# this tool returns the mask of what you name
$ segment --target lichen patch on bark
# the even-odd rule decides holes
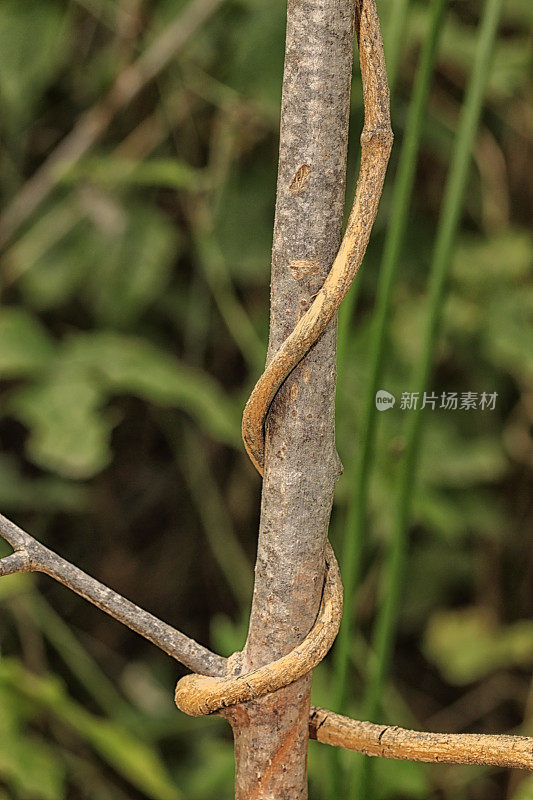
[[[302,164],[296,171],[289,185],[289,191],[295,196],[301,193],[306,187],[312,170],[308,164]]]
[[[315,276],[319,274],[321,270],[320,264],[317,260],[301,259],[294,259],[289,263],[289,267],[295,279],[299,281],[310,276]]]

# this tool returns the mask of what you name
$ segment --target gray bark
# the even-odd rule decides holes
[[[273,247],[269,360],[309,306],[330,268],[340,242],[344,206],[347,141],[354,26],[353,0],[289,0],[281,123],[277,197]],[[330,324],[323,335],[281,388],[272,405],[267,425],[266,453],[255,586],[248,638],[242,660],[242,672],[254,669],[288,652],[303,639],[313,625],[319,607],[324,575],[324,553],[334,488],[341,470],[334,439],[334,400],[336,376],[336,324]],[[240,707],[227,714],[234,728],[236,761],[236,798],[302,799],[307,797],[306,762],[311,681],[310,674],[283,690]]]

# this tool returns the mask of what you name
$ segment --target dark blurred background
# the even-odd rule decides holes
[[[263,365],[267,342],[269,266],[276,174],[285,8],[280,0],[2,0],[0,7],[0,184],[3,214],[0,329],[0,506],[5,513],[53,549],[150,611],[226,655],[243,645],[246,630],[258,520],[260,483],[240,444],[238,419],[247,396]],[[383,721],[427,730],[533,733],[532,503],[533,356],[531,262],[532,159],[531,0],[507,0],[475,146],[431,390],[498,394],[495,410],[428,412],[396,652]],[[47,578],[23,575],[0,580],[0,800],[144,800],[204,800],[232,797],[233,756],[229,730],[220,719],[187,719],[172,706],[173,687],[180,669],[166,656]],[[472,65],[481,0],[449,2],[424,129],[409,227],[395,289],[384,388],[399,397],[409,390],[426,305],[427,269],[465,85]],[[340,550],[351,489],[377,275],[400,143],[429,8],[424,0],[410,2],[400,38],[386,31],[394,0],[379,0],[388,53],[398,48],[392,111],[396,142],[380,212],[351,310],[341,321],[346,339],[338,390],[338,447],[346,469],[336,493],[331,539]],[[390,528],[392,484],[406,413],[398,404],[379,418],[363,583],[358,594],[350,714],[359,712],[379,577]],[[532,779],[489,768],[430,766],[380,760],[375,773],[375,794],[381,800],[528,800],[533,797]],[[363,115],[358,66],[354,67],[348,195],[353,193]],[[328,796],[324,747],[310,744],[311,799],[324,800]],[[314,702],[331,703],[331,665],[326,660],[316,672]]]

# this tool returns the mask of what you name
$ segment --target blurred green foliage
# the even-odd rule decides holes
[[[148,609],[227,654],[242,646],[245,634],[258,514],[258,481],[239,444],[239,414],[266,352],[270,247],[274,205],[285,8],[281,1],[225,0],[146,87],[110,119],[103,136],[63,173],[50,171],[51,190],[7,239],[1,256],[0,393],[0,499],[4,510],[46,543]],[[530,168],[533,140],[530,79],[532,6],[529,0],[507,0],[476,145],[431,386],[432,392],[498,392],[496,410],[428,412],[393,672],[383,701],[386,722],[453,731],[532,731],[532,547],[533,317]],[[233,760],[230,734],[221,720],[188,720],[172,707],[176,668],[166,657],[45,578],[11,576],[0,581],[0,800],[231,798]],[[5,210],[87,109],[100,106],[114,80],[187,8],[184,0],[4,0],[0,6],[0,193]],[[399,402],[420,351],[431,249],[467,75],[471,71],[481,0],[454,0],[447,10],[423,133],[409,228],[394,290],[383,387],[397,396],[396,407],[380,415],[370,485],[368,532],[352,647],[348,713],[357,716],[372,655],[369,644],[381,568],[390,538],[393,492],[406,415]],[[354,295],[339,381],[337,446],[347,469],[338,486],[331,537],[339,549],[352,482],[369,354],[370,323],[399,147],[395,147],[376,229]],[[379,761],[375,766],[375,796],[384,800],[431,798],[442,800],[531,800],[532,781],[498,771]],[[401,141],[420,48],[427,29],[428,2],[411,0],[399,26],[387,28],[398,0],[379,0],[388,52],[398,52],[392,111],[396,141]],[[362,122],[361,90],[355,68],[351,121],[349,191],[353,190]],[[310,747],[311,798],[328,800],[327,753],[313,742]],[[315,701],[328,706],[333,695],[328,660],[315,672]],[[342,752],[344,765],[356,757]]]

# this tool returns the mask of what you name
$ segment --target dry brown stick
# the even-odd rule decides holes
[[[354,18],[360,7],[361,63],[366,82],[369,61],[384,65],[373,0],[292,0],[287,5],[287,30],[280,132],[280,148],[272,258],[271,301],[268,364],[272,362],[322,286],[339,250],[344,212],[347,135],[353,48]],[[243,655],[243,673],[275,660],[300,643],[315,622],[324,578],[324,554],[334,489],[342,468],[335,447],[334,418],[336,326],[334,313],[328,325],[326,313],[312,334],[319,338],[290,354],[286,364],[275,366],[277,380],[283,381],[278,392],[272,383],[265,403],[248,417],[256,426],[249,437],[246,418],[243,426],[247,444],[259,445],[253,459],[261,471],[265,416],[269,409],[255,584],[248,638]],[[304,800],[307,796],[306,766],[311,673],[289,686],[226,714],[234,729],[236,764],[236,797],[240,800],[253,798]],[[374,167],[368,160],[360,172]],[[370,206],[360,209],[370,217]],[[326,297],[323,292],[314,311]]]
[[[86,154],[102,136],[118,111],[128,105],[150,81],[158,75],[198,29],[224,0],[190,0],[184,11],[152,43],[140,57],[120,73],[106,96],[81,116],[70,133],[63,139],[23,187],[3,213],[0,222],[0,247],[4,246],[16,231],[31,215],[46,198],[54,187],[75,163]]]
[[[451,734],[413,731],[397,727],[354,720],[314,706],[310,715],[310,737],[320,742],[360,752],[370,756],[378,756],[387,758],[438,763],[487,765],[510,768],[533,770],[533,738],[513,735]]]
[[[291,0],[287,5],[287,24],[276,207],[273,236],[269,352],[270,360],[312,302],[332,264],[341,240],[344,211],[347,137],[353,50],[354,0]],[[334,441],[335,326],[333,322],[279,390],[270,414],[253,598],[248,637],[243,654],[243,672],[256,669],[284,655],[300,643],[312,627],[319,609],[324,578],[324,552],[334,487],[340,473]],[[226,713],[234,730],[236,766],[236,797],[240,800],[283,798],[302,800],[307,796],[306,770],[311,673],[285,688]]]
[[[0,560],[0,576],[24,572],[41,572],[47,574],[154,644],[170,656],[179,661],[188,668],[203,675],[218,676],[226,674],[227,668],[227,659],[215,654],[171,626],[165,623],[115,592],[56,554],[6,518],[0,514],[0,535],[12,546],[14,553]]]

